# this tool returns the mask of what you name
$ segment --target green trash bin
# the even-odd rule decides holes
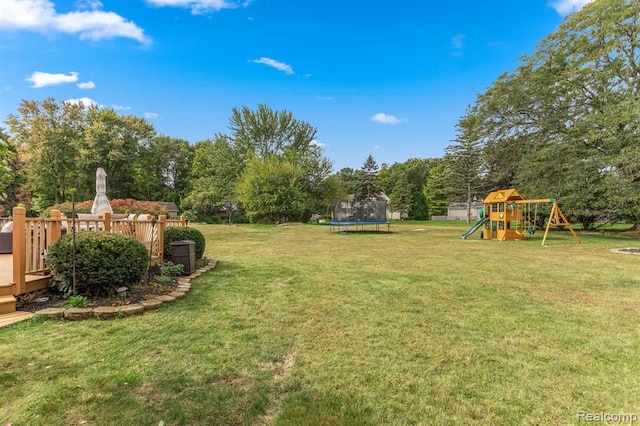
[[[196,271],[196,257],[195,242],[190,240],[184,240],[171,243],[172,253],[172,260],[174,264],[182,264],[184,267],[184,274],[189,275]]]

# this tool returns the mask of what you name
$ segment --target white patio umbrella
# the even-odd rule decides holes
[[[91,210],[91,214],[100,214],[106,212],[113,213],[109,200],[106,195],[106,178],[107,174],[103,168],[99,167],[96,172],[96,194]]]

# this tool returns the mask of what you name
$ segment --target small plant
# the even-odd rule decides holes
[[[83,308],[87,307],[88,301],[86,297],[84,296],[71,296],[66,304],[63,305],[63,308]]]
[[[160,265],[160,272],[162,276],[169,277],[174,277],[181,276],[184,272],[184,264],[175,264],[172,262],[167,262]]]
[[[161,284],[167,284],[173,281],[171,277],[170,276],[162,275],[161,276],[157,276],[155,279],[155,282]]]

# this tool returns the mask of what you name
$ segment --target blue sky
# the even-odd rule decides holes
[[[10,113],[15,113],[22,99],[39,100],[51,96],[60,101],[83,99],[128,114],[146,117],[161,134],[196,142],[226,132],[232,107],[266,105],[274,109],[285,109],[318,128],[317,143],[323,146],[336,171],[344,167],[360,168],[370,153],[379,164],[401,162],[411,158],[441,157],[455,135],[455,125],[469,104],[504,72],[513,71],[522,55],[532,53],[541,39],[556,29],[565,16],[583,7],[589,0],[466,1],[400,0],[95,0],[66,1],[36,0],[0,0],[0,118],[4,121]]]

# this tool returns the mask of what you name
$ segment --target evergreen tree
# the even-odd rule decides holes
[[[358,178],[356,189],[356,197],[366,199],[377,199],[382,193],[378,177],[378,166],[373,157],[370,154],[365,161]]]

